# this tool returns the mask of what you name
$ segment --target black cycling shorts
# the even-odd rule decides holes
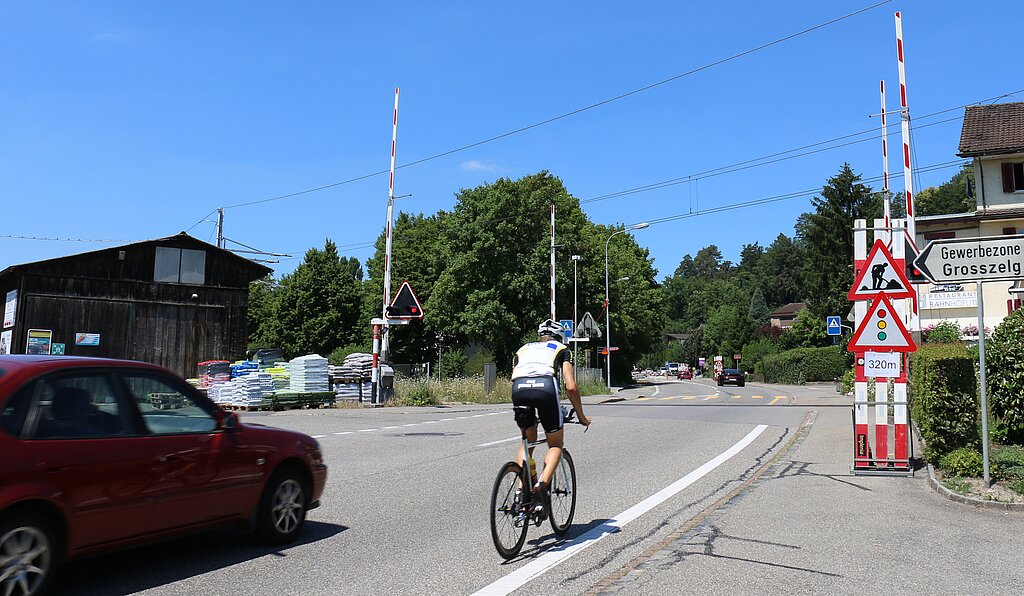
[[[552,377],[524,377],[512,381],[512,397],[513,405],[518,408],[528,408],[536,413],[544,429],[545,433],[549,434],[562,430],[564,422],[558,394],[558,385]]]

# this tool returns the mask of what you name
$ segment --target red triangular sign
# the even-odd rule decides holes
[[[893,299],[900,298],[914,298],[915,294],[902,266],[897,267],[894,259],[883,241],[876,240],[848,295],[848,300],[867,300],[881,294]]]
[[[916,345],[903,323],[900,315],[896,313],[887,295],[881,294],[872,304],[866,316],[854,333],[847,347],[848,351],[853,353],[870,351],[879,352],[916,352]]]
[[[388,317],[398,319],[422,319],[424,315],[423,310],[419,302],[408,281],[404,281],[400,287],[387,311]]]

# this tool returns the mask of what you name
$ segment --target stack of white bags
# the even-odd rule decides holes
[[[316,354],[297,357],[290,361],[290,390],[298,392],[329,392],[328,369],[328,360]]]

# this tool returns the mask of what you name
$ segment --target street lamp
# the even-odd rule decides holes
[[[649,227],[649,222],[644,222],[613,232],[606,241],[605,250],[605,305],[606,327],[605,331],[606,341],[606,353],[607,383],[610,391],[611,387],[611,378],[610,357],[611,353],[610,330],[610,313],[609,290],[609,262],[608,253],[610,240],[617,235],[632,230],[637,230]]]
[[[578,325],[577,304],[577,268],[578,262],[583,259],[581,255],[572,255],[571,257],[574,267],[574,298],[573,321],[573,334],[575,337],[576,327]],[[574,369],[577,365],[578,353],[578,342],[574,341],[573,344],[573,363]]]

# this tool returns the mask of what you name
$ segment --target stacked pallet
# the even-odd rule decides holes
[[[198,372],[197,370],[198,387],[203,388],[207,388],[213,385],[223,383],[229,381],[231,377],[230,362],[223,360],[208,360],[197,364]]]
[[[290,390],[303,393],[329,392],[328,367],[328,360],[316,354],[312,354],[296,358],[290,361]]]

